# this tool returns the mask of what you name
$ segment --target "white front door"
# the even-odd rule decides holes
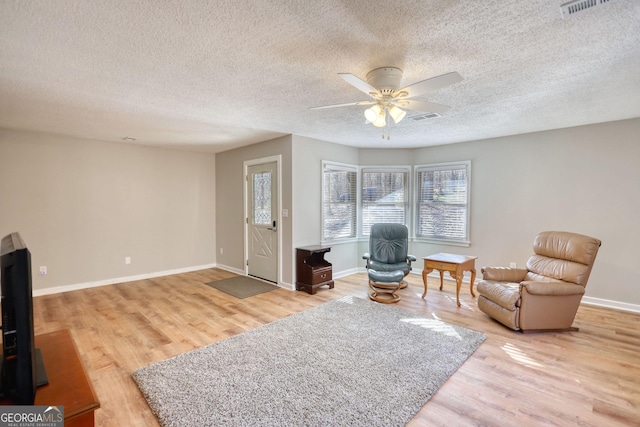
[[[277,283],[278,259],[278,246],[277,217],[278,207],[277,162],[266,163],[248,166],[247,173],[247,197],[248,217],[247,221],[248,239],[248,274],[260,278]]]

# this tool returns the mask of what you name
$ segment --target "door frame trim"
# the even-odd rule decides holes
[[[248,170],[250,166],[276,162],[277,186],[277,212],[276,212],[278,248],[277,253],[277,277],[276,282],[278,286],[282,286],[281,280],[282,276],[282,184],[282,172],[281,174],[282,154],[243,161],[243,178],[244,182],[243,189],[244,219],[245,217],[244,228],[244,275],[248,275],[249,236],[248,227],[249,210],[248,197]]]

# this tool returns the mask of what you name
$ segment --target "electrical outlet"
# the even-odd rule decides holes
[[[39,274],[42,276],[47,275],[47,267],[45,266],[40,266],[39,269]]]
[[[516,262],[510,262],[510,268],[517,268],[517,266]]]
[[[223,249],[221,246],[220,251],[221,256],[223,253]]]
[[[130,263],[131,265],[131,257],[125,257],[125,264],[129,265]]]

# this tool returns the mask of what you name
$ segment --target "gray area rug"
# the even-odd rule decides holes
[[[260,280],[245,276],[237,276],[231,278],[205,283],[209,286],[233,296],[241,299],[274,290],[279,288],[278,286],[270,284]]]
[[[402,426],[409,422],[434,393],[486,339],[481,333],[433,319],[428,319],[381,304],[353,297],[344,297],[207,346],[137,370],[133,377],[162,426]]]

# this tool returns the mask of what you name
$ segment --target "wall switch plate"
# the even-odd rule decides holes
[[[131,257],[125,257],[125,264],[129,265],[130,263],[131,265]]]
[[[42,276],[47,275],[47,267],[45,266],[40,266],[39,269],[39,274]]]
[[[516,262],[510,262],[510,263],[509,267],[512,268],[517,268],[517,266]]]
[[[223,253],[223,249],[221,246],[220,251],[219,249],[221,256]]]

